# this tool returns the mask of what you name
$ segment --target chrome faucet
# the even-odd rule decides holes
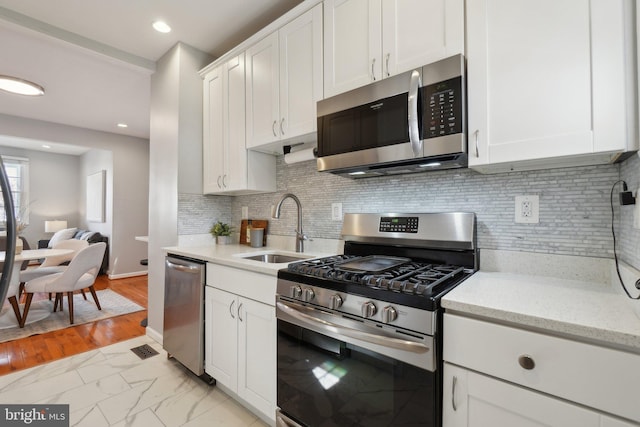
[[[300,253],[304,251],[304,240],[308,240],[308,237],[303,233],[302,226],[302,209],[300,201],[295,195],[290,193],[285,193],[282,197],[277,204],[273,216],[274,220],[280,218],[281,207],[284,201],[288,198],[293,199],[297,205],[298,221],[296,233],[296,252],[300,252]]]

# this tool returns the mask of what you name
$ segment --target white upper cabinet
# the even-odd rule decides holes
[[[481,171],[493,172],[609,162],[627,150],[636,149],[634,106],[636,85],[633,76],[633,58],[628,38],[631,25],[631,3],[626,0],[475,0],[467,3],[467,56],[469,137],[469,165]]]
[[[245,143],[245,55],[241,54],[207,73],[204,78],[203,103],[203,192],[207,194],[236,194],[275,191],[275,158],[259,153],[251,153],[247,151]]]
[[[247,111],[247,148],[273,153],[282,154],[282,144],[278,141],[301,137],[316,132],[316,104],[322,97],[322,6],[318,5],[313,8],[249,48],[247,52],[247,74],[246,89]]]
[[[325,0],[324,42],[324,96],[329,97],[455,54],[464,53],[464,0]]]

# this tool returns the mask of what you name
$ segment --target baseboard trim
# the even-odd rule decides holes
[[[108,274],[109,279],[111,280],[120,279],[139,276],[148,275],[148,270],[145,270],[141,271],[128,273],[116,274]]]
[[[146,326],[146,335],[155,341],[161,344],[162,346],[163,342],[163,334],[159,333],[150,327]]]

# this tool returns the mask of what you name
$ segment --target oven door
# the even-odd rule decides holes
[[[276,415],[277,426],[422,426],[435,427],[440,423],[439,403],[440,399],[438,373],[432,368],[433,337],[395,337],[377,326],[369,326],[360,321],[348,319],[311,307],[280,299],[276,306],[278,334],[277,343],[277,403],[280,410]]]

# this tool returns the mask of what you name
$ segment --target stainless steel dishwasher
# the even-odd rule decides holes
[[[198,376],[206,376],[205,380],[211,382],[210,377],[204,373],[204,299],[205,265],[204,261],[169,254],[165,260],[164,322],[163,333],[163,348],[173,357]]]

